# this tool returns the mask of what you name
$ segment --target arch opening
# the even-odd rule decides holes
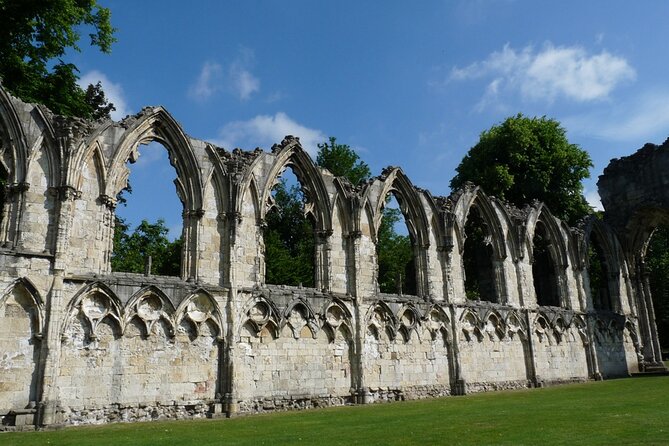
[[[315,287],[315,224],[313,215],[310,211],[310,205],[307,201],[303,188],[292,167],[288,167],[279,177],[271,192],[271,206],[265,217],[265,225],[263,231],[265,262],[265,280],[267,284],[296,286]]]
[[[417,295],[417,290],[415,251],[415,238],[408,229],[406,218],[394,192],[391,191],[386,197],[386,202],[377,234],[376,252],[378,261],[378,285],[381,293]]]
[[[482,217],[481,213],[475,203],[470,208],[465,226],[465,239],[463,255],[463,265],[466,297],[470,300],[482,300],[495,303],[499,303],[498,295],[495,284],[494,268],[493,261],[494,253],[492,243],[492,235],[488,226]]]
[[[593,230],[590,236],[590,243],[588,249],[588,271],[590,282],[590,292],[594,309],[609,311],[613,309],[611,294],[609,284],[610,268],[606,259],[599,235]]]
[[[170,161],[166,147],[156,140],[139,146],[127,162],[128,176],[126,186],[118,192],[111,263],[112,271],[119,272],[143,273],[166,276],[181,276],[183,212],[184,208],[183,199],[174,165]],[[168,193],[169,189],[176,190],[176,194]]]
[[[551,251],[553,243],[543,222],[537,221],[535,228],[533,239],[533,259],[532,266],[533,280],[538,306],[553,306],[557,307],[561,305],[560,298],[558,273],[556,263]]]

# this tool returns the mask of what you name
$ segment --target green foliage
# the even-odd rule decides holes
[[[336,176],[347,178],[354,186],[370,178],[371,172],[368,165],[361,160],[356,152],[347,145],[343,144],[336,144],[336,137],[329,137],[329,143],[318,144],[319,151],[317,155],[317,165],[327,169]]]
[[[102,426],[73,426],[68,429],[2,433],[2,444],[6,446],[49,445],[106,446],[122,444],[158,446],[180,444],[211,446],[224,444],[245,445],[269,445],[316,444],[320,446],[335,445],[509,445],[661,445],[667,443],[669,375],[644,379],[632,378],[554,386],[538,389],[477,393],[463,396],[390,403],[283,412],[215,420],[153,421],[149,423],[115,423]]]
[[[377,251],[379,274],[378,281],[380,291],[385,293],[416,294],[415,274],[412,244],[409,236],[398,234],[395,230],[395,225],[400,222],[402,215],[399,209],[386,207],[383,211],[383,215],[377,236]]]
[[[314,278],[314,257],[315,253],[313,225],[304,215],[304,198],[298,186],[288,186],[282,179],[275,187],[273,191],[275,206],[266,218],[266,227],[264,232],[266,274],[266,283],[313,287],[315,283]],[[379,231],[377,249],[379,260],[379,285],[382,292],[395,293],[401,291],[408,294],[415,294],[415,275],[412,246],[410,238],[396,233],[394,225],[400,221],[401,214],[398,209],[386,208]],[[369,168],[348,145],[336,144],[336,137],[330,137],[328,142],[318,145],[317,165],[324,167],[334,174],[348,179],[353,184],[358,184],[369,179],[371,175]]]
[[[305,218],[303,208],[303,194],[298,186],[288,187],[283,179],[274,188],[275,207],[266,215],[266,227],[264,233],[266,272],[266,282],[272,284],[313,287],[315,283],[314,272],[314,233],[312,224]]]
[[[509,201],[521,207],[535,199],[545,202],[554,215],[572,223],[592,211],[583,196],[582,180],[589,177],[589,170],[592,166],[592,162],[588,154],[577,145],[568,142],[565,131],[558,121],[544,117],[540,118],[530,118],[518,114],[482,133],[479,142],[472,147],[456,169],[457,174],[451,181],[450,186],[454,189],[463,186],[465,182],[470,181],[482,187],[487,193]]]
[[[117,217],[114,236],[114,250],[111,261],[113,271],[120,272],[144,273],[148,256],[152,257],[152,264],[151,273],[157,275],[180,276],[181,238],[172,242],[166,237],[169,231],[165,224],[164,220],[160,219],[155,223],[150,223],[143,219],[132,234],[128,234],[129,227],[122,218]]]
[[[608,310],[612,309],[608,278],[608,273],[605,262],[603,262],[604,256],[600,246],[597,240],[591,232],[590,243],[588,251],[588,272],[590,284],[590,290],[593,302],[593,306],[597,309]]]
[[[665,351],[669,351],[669,227],[665,226],[660,226],[654,232],[649,244],[646,256],[646,262],[650,272],[649,277],[649,281],[651,289],[656,321],[660,343]]]
[[[497,296],[493,281],[492,248],[486,240],[488,232],[481,216],[477,208],[473,206],[469,213],[465,227],[465,231],[466,237],[463,258],[463,263],[465,275],[465,293],[468,300],[482,300],[496,302]]]
[[[72,49],[79,51],[80,30],[85,27],[93,29],[89,36],[91,45],[98,47],[103,53],[108,53],[114,40],[114,30],[110,23],[110,9],[100,7],[95,0],[55,0],[33,1],[0,0],[0,15],[2,22],[0,29],[0,75],[4,87],[25,101],[42,103],[56,113],[70,116],[93,117],[96,108],[87,101],[87,93],[77,85],[77,67],[62,60],[68,50]]]
[[[95,120],[106,119],[111,118],[111,112],[117,109],[113,104],[108,102],[102,87],[101,82],[97,82],[95,85],[91,84],[88,86],[85,92],[85,102],[91,107],[92,111],[90,117]]]

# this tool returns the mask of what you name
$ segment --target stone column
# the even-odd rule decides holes
[[[364,313],[361,307],[362,303],[362,296],[360,290],[360,284],[358,278],[358,272],[361,267],[360,262],[360,241],[363,234],[359,231],[352,231],[346,234],[348,252],[349,274],[347,281],[349,284],[349,292],[353,298],[353,314],[355,327],[353,335],[353,343],[352,347],[353,355],[353,360],[351,365],[352,387],[356,403],[365,404],[369,402],[369,393],[365,387],[364,367],[362,354],[364,346],[366,329],[363,322]]]
[[[63,297],[63,281],[66,269],[69,235],[75,200],[81,195],[77,190],[69,186],[59,188],[59,199],[55,254],[53,268],[54,279],[47,299],[45,311],[45,328],[46,338],[42,343],[42,350],[40,354],[43,375],[41,381],[41,398],[38,410],[38,425],[49,425],[58,423],[57,413],[58,401],[58,380],[61,365],[60,361],[62,328],[66,317],[66,303]]]
[[[596,380],[602,380],[603,378],[599,365],[596,348],[596,339],[594,333],[595,320],[593,316],[589,315],[586,319],[586,326],[588,342],[586,346],[587,350],[587,354],[590,359],[590,369],[591,377]]]
[[[332,230],[314,230],[315,240],[314,267],[315,271],[315,288],[319,290],[327,292],[331,290],[331,282],[330,278],[331,266],[331,253],[332,247],[330,238],[333,232]]]
[[[233,417],[238,411],[238,397],[234,380],[235,348],[239,341],[236,336],[237,330],[236,326],[237,318],[236,306],[238,293],[235,264],[237,264],[236,251],[236,243],[238,227],[242,218],[240,213],[222,214],[218,216],[226,221],[228,240],[223,241],[223,236],[221,242],[227,247],[225,253],[229,261],[227,272],[228,277],[223,280],[229,284],[228,297],[226,307],[226,340],[221,345],[222,351],[221,355],[222,359],[219,388],[221,389],[224,408],[227,417]]]
[[[461,374],[461,366],[459,346],[460,333],[458,329],[457,318],[458,317],[457,308],[452,302],[449,306],[451,322],[451,331],[453,335],[451,340],[452,344],[449,352],[453,374],[451,386],[451,393],[454,395],[466,395],[466,383]]]
[[[655,365],[659,365],[663,364],[661,358],[661,350],[658,337],[651,291],[649,281],[649,272],[644,261],[639,261],[639,265],[637,277],[638,285],[638,296],[639,308],[644,310],[640,311],[639,320],[639,324],[644,328],[642,331],[644,335],[643,343],[644,357],[647,363]]]
[[[113,253],[113,249],[115,225],[115,217],[116,199],[104,194],[99,196],[98,200],[102,207],[102,213],[100,225],[102,240],[106,250],[101,258],[102,263],[99,266],[98,271],[104,274],[111,272],[111,257]]]
[[[199,254],[199,249],[198,245],[200,228],[200,222],[204,214],[204,210],[199,209],[193,210],[184,210],[183,214],[183,241],[182,264],[181,268],[182,274],[182,279],[192,282],[197,280]]]
[[[506,304],[508,301],[508,293],[507,293],[505,276],[504,267],[504,258],[495,258],[492,263],[493,263],[493,270],[495,290],[498,296],[498,303]]]
[[[537,375],[535,350],[534,345],[534,329],[530,314],[531,310],[527,309],[522,310],[525,315],[525,321],[527,329],[527,351],[526,366],[528,378],[534,387],[542,387],[543,385],[541,378]]]
[[[416,278],[415,277],[416,285],[416,295],[425,299],[429,299],[430,292],[429,291],[428,277],[429,273],[429,267],[427,259],[427,252],[431,244],[427,243],[415,247],[415,253],[414,257]]]
[[[26,182],[22,182],[7,186],[6,191],[5,213],[3,217],[3,232],[5,239],[3,243],[6,247],[13,248],[20,245],[21,229],[22,216],[25,208],[25,193],[30,189],[30,184]]]

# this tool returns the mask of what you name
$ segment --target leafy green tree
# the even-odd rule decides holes
[[[93,120],[107,119],[111,118],[111,112],[117,110],[113,103],[109,103],[102,88],[101,82],[97,82],[95,85],[89,84],[85,92],[85,102],[90,106],[91,110],[90,118],[95,119]]]
[[[288,186],[285,180],[281,179],[274,189],[274,195],[275,207],[266,215],[266,226],[264,233],[266,273],[266,282],[273,284],[313,287],[315,283],[314,262],[315,249],[314,244],[314,232],[312,224],[304,215],[303,195],[299,185]]]
[[[401,211],[395,208],[385,207],[377,236],[377,253],[379,274],[378,281],[380,291],[385,293],[416,294],[415,273],[412,244],[410,237],[396,233],[395,227],[400,221],[402,217]]]
[[[493,195],[517,205],[522,206],[535,199],[544,202],[554,215],[571,223],[592,212],[583,195],[582,180],[589,177],[589,170],[592,166],[592,162],[588,154],[577,145],[569,143],[564,129],[558,121],[544,117],[538,118],[531,118],[518,114],[482,133],[479,142],[472,147],[456,169],[457,174],[451,181],[450,186],[454,189],[462,186],[469,181],[481,186],[489,195]]]
[[[314,286],[314,238],[313,225],[304,215],[304,197],[299,186],[289,186],[282,179],[275,187],[274,192],[275,208],[267,215],[264,235],[266,271],[266,283],[276,284]],[[395,230],[395,226],[401,219],[400,209],[385,208],[379,231],[377,245],[377,253],[379,257],[379,282],[381,291],[391,293],[401,292],[415,294],[415,275],[412,246],[410,237],[398,234]],[[353,184],[358,184],[371,178],[371,170],[348,145],[336,143],[336,137],[330,137],[328,142],[318,145],[317,165],[326,168],[335,175],[346,178]]]
[[[111,25],[109,9],[100,7],[95,0],[52,0],[34,1],[0,0],[0,16],[2,23],[0,30],[0,75],[4,87],[25,101],[42,103],[58,114],[70,116],[93,117],[96,108],[87,101],[87,93],[77,85],[77,67],[62,60],[68,50],[72,49],[79,51],[80,30],[87,27],[93,31],[89,35],[91,45],[98,47],[103,53],[108,53],[114,40],[114,30]]]
[[[155,223],[150,223],[144,219],[131,234],[128,233],[129,227],[122,218],[117,217],[114,238],[114,252],[111,260],[113,272],[122,272],[144,273],[147,260],[151,255],[152,263],[151,273],[158,275],[179,276],[180,272],[181,238],[172,242],[166,237],[169,231],[165,224],[164,220],[160,219]]]
[[[353,185],[357,185],[371,177],[371,172],[368,165],[360,159],[358,155],[350,146],[343,144],[336,144],[336,137],[330,137],[328,142],[318,144],[317,165],[327,169],[336,176],[344,177],[350,181]]]

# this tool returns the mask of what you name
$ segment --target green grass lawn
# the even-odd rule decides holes
[[[0,434],[0,446],[21,445],[129,445],[282,445],[286,444],[323,445],[431,445],[435,444],[462,445],[498,444],[503,445],[626,445],[630,444],[669,445],[669,376],[659,377],[635,378],[559,386],[543,389],[497,392],[430,400],[278,413],[218,420],[174,421],[68,428],[57,431]]]

